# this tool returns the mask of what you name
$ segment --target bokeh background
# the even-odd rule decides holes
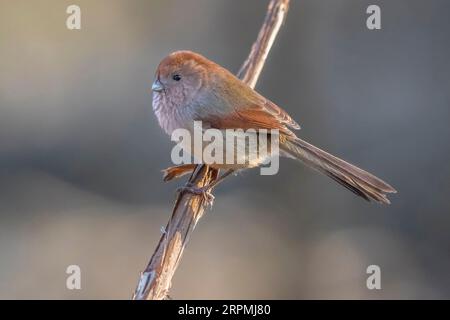
[[[303,126],[299,136],[380,176],[400,191],[391,197],[391,207],[366,203],[332,181],[290,160],[282,161],[278,176],[260,176],[257,169],[229,179],[216,190],[216,202],[197,227],[173,283],[172,298],[287,298],[358,298],[371,299],[450,298],[450,135],[449,0],[366,1],[362,0],[293,0],[286,22],[272,50],[256,89],[283,107]],[[194,49],[235,72],[247,56],[264,17],[267,1],[147,0],[0,1],[0,298],[129,299],[172,210],[175,189],[183,182],[162,183],[160,170],[170,165],[171,142],[158,125],[151,108],[151,81],[159,60],[176,49]],[[378,3],[382,10],[382,31],[369,31],[365,26],[367,6]],[[67,5],[78,4],[82,11],[82,31],[69,31],[65,25]],[[77,263],[82,269],[82,290],[66,290],[66,266]],[[366,267],[372,264],[381,266],[381,290],[366,289]]]

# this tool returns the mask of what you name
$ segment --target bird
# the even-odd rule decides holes
[[[152,106],[159,124],[164,131],[170,135],[177,129],[185,129],[192,133],[194,121],[201,121],[204,127],[223,131],[233,129],[278,130],[279,156],[296,159],[307,166],[327,176],[357,195],[368,201],[373,201],[383,204],[390,204],[387,194],[397,192],[393,187],[376,176],[325,151],[299,138],[293,131],[301,129],[297,122],[284,110],[273,102],[263,96],[238,78],[230,71],[200,54],[190,51],[184,50],[171,53],[162,59],[157,68],[152,86],[153,96]],[[212,168],[225,170],[221,177],[204,187],[187,186],[185,190],[197,194],[205,194],[227,176],[238,171],[262,165],[268,159],[261,157],[250,163],[217,163],[209,164]],[[166,169],[166,180],[194,171],[195,164],[187,164]]]

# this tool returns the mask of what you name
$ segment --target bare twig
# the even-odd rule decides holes
[[[138,285],[132,299],[143,300],[159,300],[168,298],[168,292],[170,288],[172,279],[179,263],[191,233],[202,216],[207,205],[203,197],[187,193],[179,193],[177,198],[172,215],[162,235],[157,247],[144,271],[141,273]],[[254,87],[261,72],[269,52],[279,30],[286,16],[289,5],[289,0],[271,0],[268,7],[266,16],[262,27],[247,59],[237,75],[250,86]],[[188,182],[199,187],[207,185],[214,181],[218,175],[218,171],[205,165],[199,165],[191,176]]]
[[[250,54],[242,66],[237,75],[241,79],[254,89],[270,50],[272,46],[280,28],[284,21],[289,7],[289,0],[272,0],[269,4],[264,22],[259,32],[257,39],[253,45]]]

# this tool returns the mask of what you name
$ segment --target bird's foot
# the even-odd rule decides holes
[[[188,184],[184,186],[177,189],[177,192],[182,193],[187,192],[196,195],[201,195],[203,199],[207,204],[207,205],[212,206],[215,198],[211,192],[211,188],[209,186],[199,187],[196,186],[188,183]]]

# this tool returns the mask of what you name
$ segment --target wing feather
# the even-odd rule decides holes
[[[230,113],[219,115],[210,115],[207,119],[211,127],[219,129],[268,129],[266,130],[277,129],[283,133],[291,136],[296,135],[290,130],[297,130],[301,127],[290,117],[288,113],[272,102],[260,96],[258,103],[251,103],[235,106]]]

